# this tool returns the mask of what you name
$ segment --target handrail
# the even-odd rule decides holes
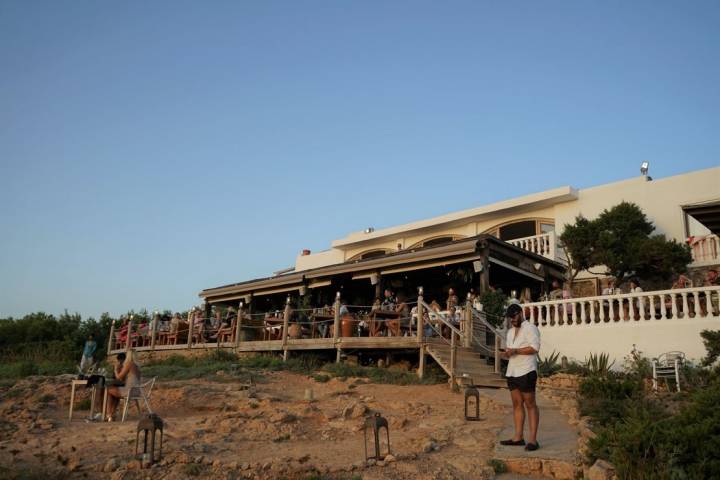
[[[473,307],[471,307],[473,316],[473,319],[479,319],[483,325],[491,331],[496,335],[502,336],[498,329],[488,322],[486,318],[484,313],[477,310]]]
[[[464,334],[457,328],[448,321],[444,316],[444,315],[431,309],[429,305],[424,301],[422,303],[425,310],[430,318],[434,315],[441,320],[441,321],[461,338],[464,338]]]

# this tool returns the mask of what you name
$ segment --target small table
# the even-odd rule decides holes
[[[284,318],[278,317],[269,317],[264,320],[264,324],[265,340],[275,340],[282,339],[282,335],[284,324]]]
[[[74,379],[71,383],[71,393],[69,409],[69,420],[72,420],[75,400],[76,387],[81,386],[87,386],[89,380],[85,379]],[[90,416],[93,416],[95,410],[96,396],[98,387],[97,383],[92,385],[91,401]],[[102,409],[103,419],[106,413],[107,397],[107,388],[104,388],[104,393]]]
[[[377,310],[370,314],[369,328],[369,333],[371,337],[379,336],[385,325],[387,331],[395,336],[400,336],[401,333],[400,328],[400,319],[402,315],[402,312]]]

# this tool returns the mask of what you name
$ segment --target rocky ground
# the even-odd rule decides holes
[[[510,411],[497,395],[483,395],[480,402],[482,422],[465,422],[463,415],[463,395],[451,393],[447,385],[402,386],[369,384],[362,379],[332,379],[322,384],[306,376],[284,372],[267,372],[252,390],[245,388],[243,381],[229,376],[223,381],[212,382],[201,380],[159,383],[152,395],[152,406],[165,422],[165,442],[162,461],[147,470],[133,456],[138,413],[131,407],[132,417],[125,423],[86,422],[87,411],[77,411],[73,422],[67,420],[70,377],[31,377],[0,393],[0,478],[107,478],[118,479],[205,478],[302,479],[317,478],[408,479],[473,479],[494,478],[494,472],[487,462],[493,458],[497,436],[507,421]],[[379,411],[389,421],[392,456],[376,465],[364,464],[363,427],[365,417]],[[308,389],[312,390],[312,400],[307,399]]]

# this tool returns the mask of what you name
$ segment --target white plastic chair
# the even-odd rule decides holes
[[[153,412],[150,406],[149,401],[153,387],[157,377],[153,377],[152,379],[142,382],[138,385],[130,388],[126,397],[122,397],[125,401],[123,408],[123,412],[121,421],[124,422],[126,418],[130,401],[134,400],[139,413],[140,410],[139,400],[143,400],[147,409],[148,413],[152,414]]]
[[[674,351],[670,352],[664,353],[657,358],[654,358],[652,363],[653,369],[653,389],[657,392],[658,384],[658,378],[665,378],[666,384],[668,378],[673,378],[675,379],[677,391],[680,392],[680,368],[684,362],[685,358],[685,353],[678,351]]]

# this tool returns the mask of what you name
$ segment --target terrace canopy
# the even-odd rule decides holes
[[[486,234],[482,234],[441,245],[418,248],[390,253],[381,256],[264,278],[203,290],[199,295],[206,303],[206,310],[212,305],[224,306],[235,305],[241,301],[256,311],[267,311],[282,307],[286,296],[298,298],[310,296],[310,303],[316,306],[332,303],[335,293],[340,291],[344,299],[354,304],[370,305],[375,298],[381,298],[383,288],[390,288],[406,299],[417,296],[417,287],[424,286],[425,298],[444,301],[451,286],[462,299],[471,288],[480,294],[490,287],[501,288],[507,293],[529,286],[535,295],[548,289],[551,280],[563,278],[565,267],[559,263],[517,247]]]

